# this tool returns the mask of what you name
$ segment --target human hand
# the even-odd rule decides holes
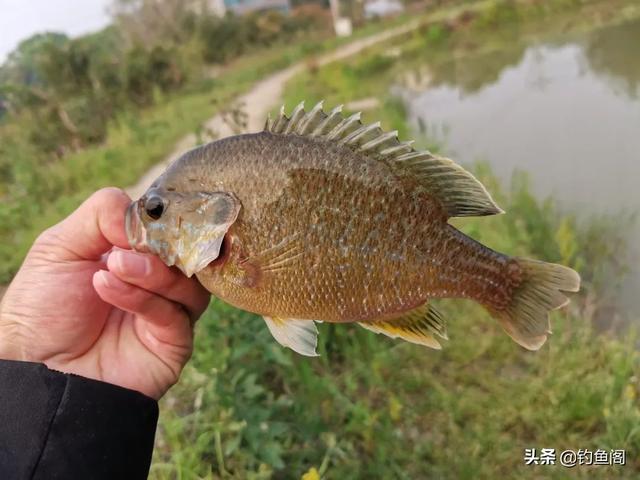
[[[0,304],[0,358],[45,363],[49,368],[111,383],[139,391],[158,400],[178,379],[181,371],[191,354],[193,341],[193,323],[202,313],[209,303],[209,293],[194,279],[189,279],[174,268],[169,268],[156,257],[130,251],[124,226],[125,211],[131,200],[122,190],[111,188],[97,191],[66,219],[42,233],[35,242]]]

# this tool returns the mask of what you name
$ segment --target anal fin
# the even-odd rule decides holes
[[[316,351],[318,331],[313,320],[292,319],[284,319],[277,317],[273,317],[263,316],[269,330],[275,339],[282,345],[289,348],[298,353],[305,356],[318,356]]]
[[[447,340],[446,327],[444,321],[441,315],[432,305],[425,303],[425,304],[398,317],[390,320],[363,322],[359,322],[359,325],[376,333],[381,333],[392,338],[400,338],[406,341],[436,349],[441,349],[440,342],[434,337],[437,336]]]

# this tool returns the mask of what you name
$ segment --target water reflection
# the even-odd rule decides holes
[[[585,51],[591,67],[596,74],[604,75],[613,89],[620,89],[628,96],[637,98],[640,93],[640,21],[634,21],[612,28],[608,28],[595,32],[587,38]]]
[[[519,64],[526,49],[524,45],[513,48],[482,53],[467,57],[463,60],[444,62],[431,71],[431,78],[432,86],[442,86],[446,85],[455,87],[465,94],[472,94],[477,92],[487,85],[497,82],[505,68]]]
[[[638,94],[640,87],[640,20],[606,28],[565,41],[541,42],[527,46],[515,45],[500,51],[432,64],[422,68],[420,77],[429,81],[413,84],[405,82],[395,89],[405,100],[412,125],[425,130],[430,139],[444,144],[448,155],[463,163],[483,159],[489,161],[498,175],[507,183],[515,169],[530,171],[533,188],[539,196],[553,195],[567,209],[590,214],[640,210],[640,98]],[[640,268],[636,263],[633,267],[633,280],[626,288],[625,300],[640,308]],[[637,225],[630,243],[640,246],[640,229]]]

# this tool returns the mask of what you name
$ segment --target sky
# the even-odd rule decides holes
[[[108,24],[111,19],[105,10],[112,0],[0,0],[0,63],[4,62],[8,54],[23,40],[36,33],[48,31],[63,32],[70,36],[75,36],[100,29]]]

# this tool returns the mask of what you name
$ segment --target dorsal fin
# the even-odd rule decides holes
[[[442,203],[449,217],[466,216],[481,216],[503,213],[482,184],[470,173],[449,159],[435,155],[427,151],[417,151],[411,146],[411,142],[399,142],[396,132],[384,132],[380,127],[378,122],[368,125],[362,125],[359,112],[346,118],[341,112],[342,106],[336,107],[328,114],[323,111],[322,101],[307,113],[304,109],[303,101],[292,112],[291,117],[287,117],[283,105],[276,120],[266,122],[265,131],[283,135],[291,134],[319,138],[349,147],[364,154],[386,162],[390,165],[407,170],[418,179],[428,192],[435,196]]]

